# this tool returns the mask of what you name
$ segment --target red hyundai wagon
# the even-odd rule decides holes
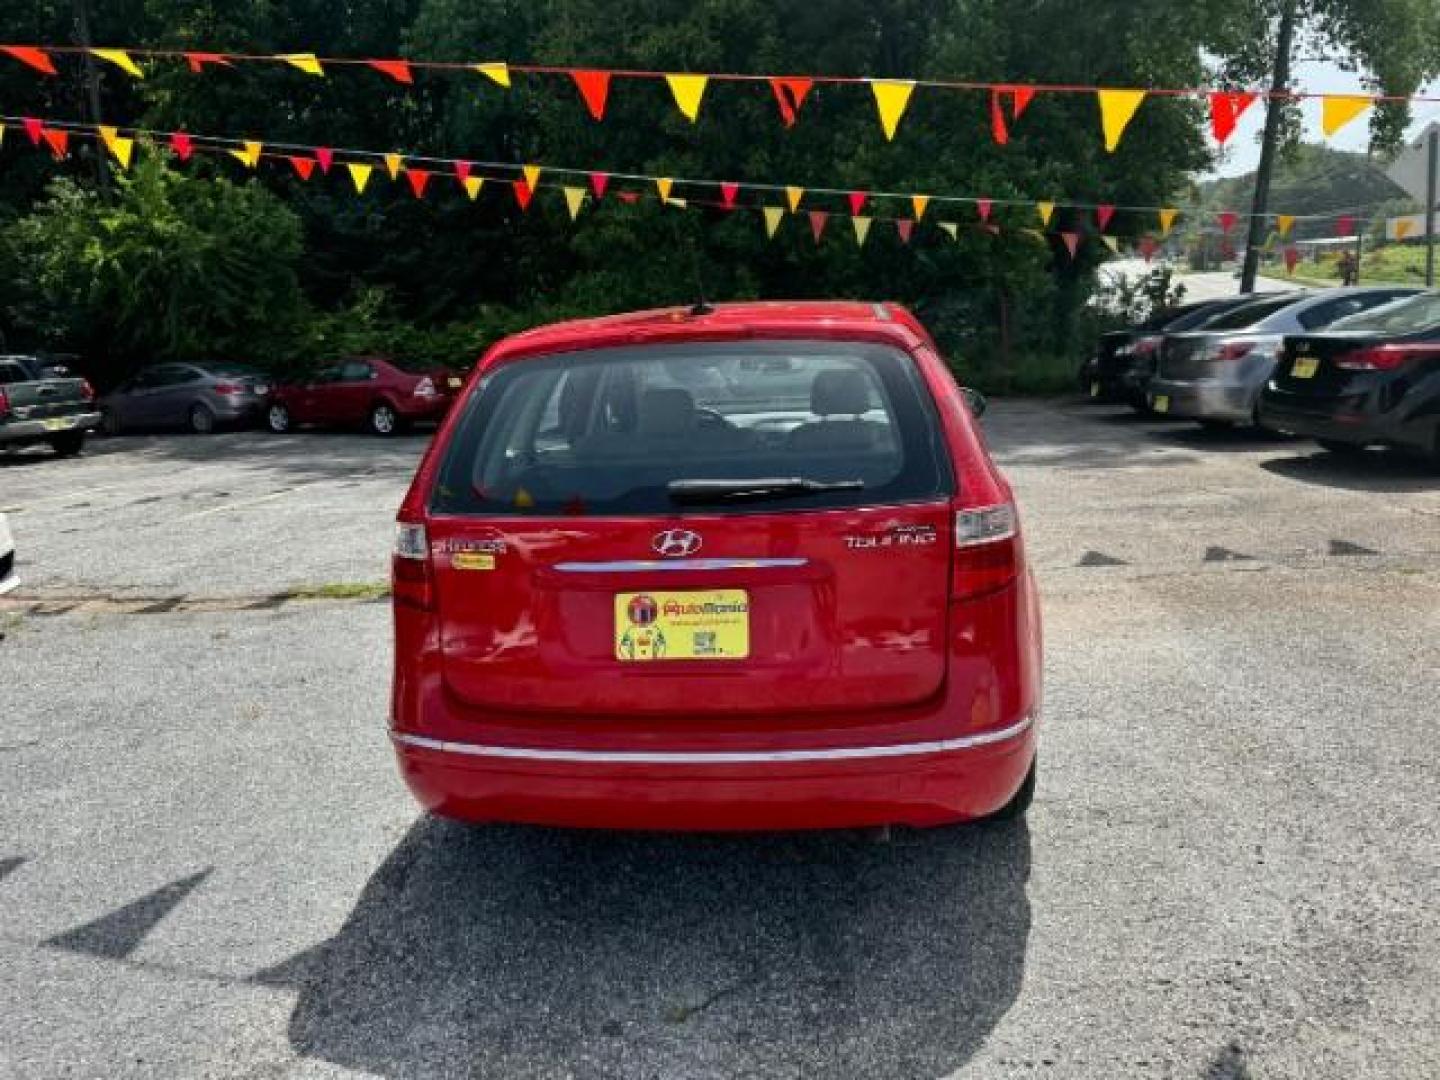
[[[1041,690],[1040,618],[1011,489],[990,458],[962,393],[917,319],[897,305],[803,302],[655,311],[545,327],[502,340],[484,358],[427,452],[400,510],[393,569],[396,656],[390,731],[404,777],[423,806],[449,818],[571,826],[699,830],[924,825],[1022,813],[1032,799]]]

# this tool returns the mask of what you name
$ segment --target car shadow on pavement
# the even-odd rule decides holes
[[[1345,490],[1397,494],[1432,493],[1440,489],[1440,467],[1421,458],[1397,451],[1372,449],[1356,455],[1318,451],[1260,462],[1260,467],[1277,476],[1306,483]]]
[[[472,828],[427,817],[419,821],[370,881],[336,937],[256,976],[256,981],[299,991],[288,1032],[296,1053],[383,1077],[492,1076],[851,1076],[908,1078],[946,1074],[970,1059],[1015,1000],[1021,986],[1029,927],[1030,837],[1024,822],[900,832],[888,843],[849,834],[700,836],[588,833],[508,827]]]

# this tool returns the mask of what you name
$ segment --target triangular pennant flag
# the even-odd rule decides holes
[[[1325,136],[1330,137],[1371,107],[1374,102],[1370,97],[1353,95],[1323,95],[1322,100],[1322,129]]]
[[[1126,128],[1146,96],[1145,90],[1128,90],[1102,89],[1097,91],[1097,95],[1102,115],[1102,123],[1106,150],[1113,153],[1117,148]]]
[[[1288,236],[1294,225],[1297,218],[1293,215],[1280,214],[1276,216],[1276,227],[1279,234],[1282,238]]]
[[[471,201],[474,201],[480,193],[484,183],[484,179],[479,177],[470,176],[466,176],[461,181],[467,195]]]
[[[765,206],[763,212],[767,237],[773,238],[786,211],[779,207]]]
[[[940,228],[953,240],[958,238],[958,225],[954,222],[943,221],[938,223]]]
[[[1008,90],[1012,96],[1012,118],[1018,120],[1031,102],[1036,90],[1030,86],[1009,86]]]
[[[1217,215],[1217,219],[1224,234],[1228,234],[1234,227],[1239,217],[1235,211],[1222,211]]]
[[[542,171],[542,167],[534,164],[523,165],[522,171],[525,182],[529,188],[533,190],[538,187],[539,179]]]
[[[188,161],[193,152],[193,144],[191,136],[184,132],[175,132],[170,135],[169,144],[176,155],[182,162]]]
[[[739,189],[739,184],[734,182],[723,182],[719,185],[722,202],[722,207],[726,210],[731,210],[734,208]]]
[[[1066,231],[1060,233],[1063,243],[1072,259],[1076,256],[1080,239],[1080,235],[1076,232]]]
[[[68,141],[69,135],[68,131],[48,128],[44,132],[44,137],[50,148],[53,156],[57,161],[64,158],[68,151]]]
[[[0,122],[0,147],[3,147],[4,141],[5,131],[6,125]]]
[[[527,212],[533,196],[534,188],[523,179],[512,181],[512,188],[516,201],[522,212]]]
[[[123,169],[128,169],[132,155],[134,143],[133,139],[120,136],[116,127],[102,125],[97,128],[101,139],[107,148],[117,160]]]
[[[868,199],[868,192],[858,191],[853,191],[848,194],[848,199],[851,215],[859,215],[864,208]]]
[[[233,67],[232,62],[222,54],[211,52],[185,52],[184,54],[191,72],[196,74],[203,73],[205,65],[210,64]]]
[[[400,154],[394,153],[389,153],[384,155],[383,160],[389,177],[393,180],[397,178],[403,165],[403,158]]]
[[[788,128],[794,125],[800,108],[813,85],[813,80],[808,78],[771,78],[769,81],[778,103],[784,125]]]
[[[244,141],[240,150],[231,151],[234,155],[252,169],[257,167],[262,156],[263,144],[259,141]]]
[[[582,187],[566,185],[562,189],[571,220],[573,221],[577,218],[585,198],[585,191]]]
[[[96,57],[115,65],[128,74],[136,78],[144,79],[144,72],[134,61],[125,50],[110,48],[93,48],[88,51]]]
[[[410,167],[406,169],[406,176],[414,197],[418,199],[423,198],[424,192],[432,174],[427,170]]]
[[[507,88],[511,87],[511,79],[508,65],[502,62],[475,63],[474,68],[500,86]]]
[[[791,212],[798,212],[799,206],[803,196],[804,188],[796,186],[786,186],[785,189],[787,201]]]
[[[864,245],[871,223],[871,218],[866,216],[852,216],[851,220],[856,237],[857,245]]]
[[[897,219],[895,223],[896,227],[897,233],[902,243],[909,244],[913,231],[914,221],[910,219]]]
[[[1299,250],[1294,246],[1287,246],[1284,250],[1283,255],[1286,268],[1288,273],[1293,273],[1296,266],[1299,260]]]
[[[44,129],[42,121],[36,118],[27,117],[22,119],[22,124],[32,144],[38,146],[43,138]]]
[[[316,163],[313,158],[298,156],[289,156],[288,159],[297,175],[303,180],[308,181],[313,173]]]
[[[413,84],[413,76],[409,62],[405,60],[385,60],[373,59],[366,62],[369,66],[402,84],[409,85]]]
[[[597,70],[571,70],[570,74],[578,89],[592,118],[598,121],[603,119],[606,106],[611,75],[609,71]]]
[[[1226,143],[1233,133],[1240,117],[1256,99],[1257,95],[1249,92],[1221,91],[1209,93],[1212,132],[1217,141],[1222,145]]]
[[[1043,225],[1048,228],[1055,210],[1055,203],[1047,201],[1036,202],[1036,208]]]
[[[1158,214],[1161,231],[1162,236],[1168,236],[1172,229],[1179,212],[1176,208],[1162,208]]]
[[[314,151],[315,157],[323,174],[327,174],[330,170],[333,160],[333,150],[326,147],[317,147]]]
[[[661,201],[667,200],[670,196],[674,181],[670,178],[662,177],[654,179],[654,183]]]
[[[1116,237],[1108,235],[1102,235],[1101,239],[1111,251],[1112,253],[1119,254],[1119,242]]]
[[[697,120],[699,108],[708,82],[708,75],[680,74],[667,74],[665,77],[677,106],[683,115],[693,123]]]
[[[988,199],[977,199],[975,204],[978,216],[981,222],[988,222],[992,211],[992,201]]]
[[[819,244],[829,216],[825,211],[812,210],[807,213],[815,244]]]
[[[32,68],[44,74],[56,75],[57,71],[48,53],[38,48],[22,46],[0,46],[0,50]]]
[[[990,103],[991,125],[992,139],[999,145],[1007,145],[1009,140],[1009,133],[1005,118],[1002,101],[1003,90],[997,87],[991,89]]]
[[[1344,236],[1349,236],[1353,234],[1355,228],[1356,220],[1353,216],[1347,215],[1338,218],[1336,224],[1336,229],[1337,235]]]
[[[373,171],[373,165],[366,163],[347,162],[346,167],[350,174],[357,194],[363,193]]]
[[[594,198],[597,200],[603,199],[609,183],[609,174],[603,172],[596,171],[589,173],[589,185]]]
[[[1103,231],[1108,225],[1113,218],[1116,209],[1114,205],[1108,204],[1101,204],[1096,209],[1096,218],[1099,229]]]
[[[931,198],[927,195],[913,195],[911,200],[915,219],[917,222],[923,218]]]
[[[291,54],[279,54],[275,58],[310,75],[323,77],[323,68],[314,53],[293,53]]]
[[[1396,240],[1402,241],[1412,234],[1415,224],[1413,220],[1409,218],[1400,218],[1395,220],[1395,227],[1394,231]]]
[[[454,175],[463,186],[466,179],[470,177],[472,169],[471,163],[463,160],[455,160],[453,164]]]
[[[1140,253],[1147,263],[1152,260],[1158,247],[1157,241],[1153,237],[1146,235],[1141,238],[1138,245]]]
[[[875,100],[882,128],[887,140],[893,140],[899,122],[906,110],[915,87],[914,80],[869,80]]]

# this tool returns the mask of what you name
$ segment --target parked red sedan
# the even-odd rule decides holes
[[[482,361],[481,375],[432,441],[400,510],[393,569],[396,646],[390,732],[404,778],[425,808],[459,819],[611,828],[737,830],[932,824],[1023,813],[1032,798],[1041,692],[1040,615],[1011,490],[989,456],[971,414],[983,402],[957,385],[918,320],[897,305],[810,302],[658,311],[540,328],[499,342]]]
[[[446,372],[410,372],[382,358],[355,358],[320,371],[308,382],[276,387],[266,410],[267,423],[272,432],[283,433],[303,424],[368,428],[373,434],[391,436],[413,422],[440,420],[446,414],[463,382],[457,374]]]

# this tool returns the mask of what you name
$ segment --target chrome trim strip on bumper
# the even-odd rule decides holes
[[[592,751],[493,746],[433,739],[410,734],[391,732],[392,741],[406,746],[476,757],[590,764],[668,764],[721,765],[860,760],[915,756],[970,749],[1014,739],[1030,729],[1034,721],[1033,712],[1008,728],[945,740],[864,747],[850,747],[816,750],[684,752],[643,751]]]
[[[568,573],[598,573],[662,571],[751,569],[792,568],[807,565],[807,558],[698,558],[692,559],[603,561],[599,562],[564,562],[553,565],[552,570]]]

